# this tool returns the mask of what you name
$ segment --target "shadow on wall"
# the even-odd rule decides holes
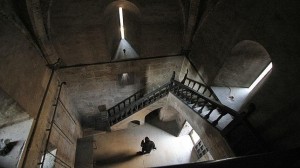
[[[151,125],[156,127],[172,135],[177,137],[180,131],[177,124],[176,120],[166,121],[165,122],[160,120],[159,117],[159,113],[161,109],[160,107],[159,109],[157,109],[148,114],[145,118],[145,122],[146,122]]]
[[[29,116],[20,105],[3,90],[0,87],[0,128],[14,124],[24,120],[29,119]]]
[[[104,166],[106,165],[120,163],[125,162],[131,160],[136,157],[140,156],[142,155],[140,155],[135,151],[122,151],[124,152],[117,153],[108,157],[103,158],[99,159],[95,159],[95,166]]]

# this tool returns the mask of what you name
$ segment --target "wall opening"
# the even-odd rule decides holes
[[[111,55],[111,59],[114,61],[117,60],[139,58],[140,45],[141,19],[141,14],[139,9],[134,3],[127,1],[114,1],[107,6],[104,12],[105,23],[105,33],[107,43],[107,47]]]
[[[196,133],[194,129],[192,130],[191,130],[190,134],[189,134],[194,144],[195,144],[200,140],[200,136]]]
[[[123,18],[123,11],[122,7],[119,7],[119,13],[120,27],[121,39],[125,39],[124,26],[124,24],[123,21],[124,23]]]
[[[250,92],[254,87],[255,89],[255,85],[256,87],[258,83],[271,71],[272,67],[273,67],[272,62],[263,70],[263,71],[251,85],[250,88],[249,86]]]
[[[55,166],[55,159],[57,158],[55,158],[57,150],[58,149],[54,149],[50,151],[45,155],[45,158],[43,168],[54,168]],[[41,160],[42,162],[43,160],[43,156]]]
[[[221,103],[237,111],[239,111],[246,102],[250,94],[254,88],[260,83],[264,82],[267,78],[265,76],[269,74],[273,66],[271,61],[271,57],[265,48],[260,44],[254,41],[248,40],[243,40],[235,45],[232,49],[230,55],[224,59],[223,67],[219,71],[214,80],[214,84],[211,87],[216,95],[220,99]]]
[[[215,77],[213,84],[215,86],[226,86],[233,87],[248,88],[256,79],[261,73],[269,64],[271,60],[270,56],[266,49],[260,44],[254,41],[248,40],[243,40],[235,45],[231,50],[230,54],[224,56],[223,64],[221,68],[219,69],[218,73]]]

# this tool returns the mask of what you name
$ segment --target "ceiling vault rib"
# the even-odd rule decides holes
[[[27,3],[28,11],[30,19],[34,33],[34,37],[37,42],[37,44],[41,50],[43,55],[45,56],[45,58],[50,65],[58,59],[58,55],[49,37],[45,23],[48,23],[48,20],[44,20],[42,12],[41,5],[40,1],[36,0],[28,0]],[[48,29],[50,29],[49,26]]]
[[[186,31],[184,37],[183,49],[187,50],[188,49],[189,49],[196,29],[198,16],[198,12],[199,8],[200,0],[191,0],[189,8],[189,11],[187,19]]]

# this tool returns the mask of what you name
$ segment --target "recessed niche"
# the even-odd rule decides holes
[[[134,84],[134,73],[130,72],[125,72],[121,74],[118,74],[118,80],[120,85],[123,86],[130,85]]]

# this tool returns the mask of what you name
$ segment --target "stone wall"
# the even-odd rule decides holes
[[[5,92],[0,88],[0,128],[16,123],[27,119],[29,118],[29,115],[22,109],[18,103],[14,100]]]
[[[1,27],[0,28],[0,51],[1,55],[0,60],[0,85],[2,89],[24,109],[26,109],[26,111],[32,118],[37,114],[40,102],[44,91],[47,84],[47,80],[49,77],[49,72],[47,69],[38,49],[36,47],[28,37],[26,33],[26,29],[16,21],[11,19],[19,20],[14,15],[7,12],[7,16],[6,18],[1,15],[0,20]]]
[[[66,92],[67,92],[67,88],[63,88],[60,98],[62,100],[58,104],[56,115],[54,119],[54,126],[53,124],[52,132],[50,138],[50,142],[52,146],[57,148],[56,156],[64,161],[73,168],[75,162],[75,158],[77,143],[77,139],[82,137],[82,132],[80,122],[77,120],[76,111],[71,103],[68,98]],[[55,167],[60,167],[62,166],[57,163],[56,163]]]
[[[82,137],[82,132],[80,123],[77,118],[76,113],[71,103],[66,96],[67,88],[63,85],[60,98],[57,105],[56,114],[54,118],[48,146],[47,145],[47,150],[57,149],[56,156],[60,159],[67,163],[69,166],[73,167],[75,162],[75,154],[76,150],[77,138]],[[37,124],[36,130],[31,132],[32,140],[26,144],[23,157],[23,164],[27,167],[35,167],[41,160],[46,144],[48,133],[47,129],[51,128],[51,121],[54,114],[56,100],[58,92],[58,86],[60,82],[55,74],[53,81],[52,79],[45,102],[40,115],[39,120],[34,120],[35,124]],[[56,162],[56,167],[64,167],[60,165]]]
[[[217,160],[218,159],[222,159],[234,156],[233,152],[231,150],[226,141],[219,132],[199,116],[187,106],[173,95],[171,92],[168,97],[168,104],[178,111],[190,124],[200,137],[202,141],[208,149],[213,158]]]
[[[170,106],[165,106],[160,110],[159,114],[159,118],[160,120],[165,122],[168,121],[177,120],[178,116],[177,116],[178,114],[174,108]]]
[[[179,72],[182,64],[183,58],[182,56],[175,56],[177,57],[159,58],[155,59],[139,60],[128,61],[111,63],[81,67],[74,68],[60,69],[59,74],[60,78],[68,83],[69,95],[75,106],[82,118],[83,123],[93,122],[94,121],[89,121],[88,116],[92,116],[99,113],[98,106],[105,105],[107,109],[113,106],[132,95],[139,90],[146,87],[146,92],[149,92],[160,87],[170,81],[173,71]],[[130,80],[134,80],[128,85],[123,85],[120,83],[120,79],[123,73],[128,73]],[[179,73],[175,75],[177,80]]]
[[[212,85],[214,80],[234,46],[244,40],[250,40],[258,43],[264,47],[270,56],[273,65],[273,69],[268,79],[260,89],[256,89],[257,93],[248,101],[256,104],[256,111],[250,115],[249,120],[268,147],[273,150],[291,148],[300,146],[299,140],[300,136],[299,123],[297,119],[300,117],[299,108],[299,100],[298,96],[300,91],[299,86],[299,78],[300,74],[299,67],[300,62],[299,55],[299,38],[294,38],[300,36],[298,20],[299,10],[300,5],[298,1],[287,1],[283,3],[279,1],[274,2],[267,0],[262,1],[254,0],[241,1],[237,2],[233,0],[227,0],[225,1],[219,1],[206,15],[204,19],[198,28],[198,32],[195,38],[191,53],[191,60],[197,67],[199,72],[203,74],[206,82]],[[228,82],[235,83],[236,77],[230,74],[222,77]],[[247,78],[250,76],[238,76],[238,78]]]
[[[24,164],[25,167],[37,167],[37,165],[40,161],[47,137],[47,130],[49,127],[54,108],[55,99],[57,95],[57,90],[59,82],[55,74],[52,80],[43,106],[39,111],[42,101],[50,76],[51,72],[46,65],[47,64],[43,58],[41,52],[30,35],[29,31],[26,28],[13,10],[13,6],[11,6],[10,1],[1,2],[0,31],[0,87],[6,95],[10,98],[26,113],[32,118],[34,119],[30,134],[25,145],[20,164]],[[81,136],[81,127],[76,117],[76,112],[71,102],[67,99],[65,90],[63,90],[61,100],[69,111],[76,123],[76,124],[69,118],[59,104],[56,119],[56,124],[60,126],[62,131],[68,136],[69,136],[73,144],[69,144],[62,134],[58,129],[53,128],[50,142],[57,147],[57,156],[63,159],[72,167],[74,163],[77,138]],[[40,110],[40,117],[36,117]],[[36,126],[34,130],[34,125]]]
[[[188,70],[188,74],[187,77],[196,81],[201,82],[199,83],[204,83],[203,78],[202,80],[202,75],[201,77],[199,72],[198,74],[198,70],[193,67],[190,61],[185,57],[182,64],[181,70],[179,76],[179,81],[182,81],[184,77]]]

